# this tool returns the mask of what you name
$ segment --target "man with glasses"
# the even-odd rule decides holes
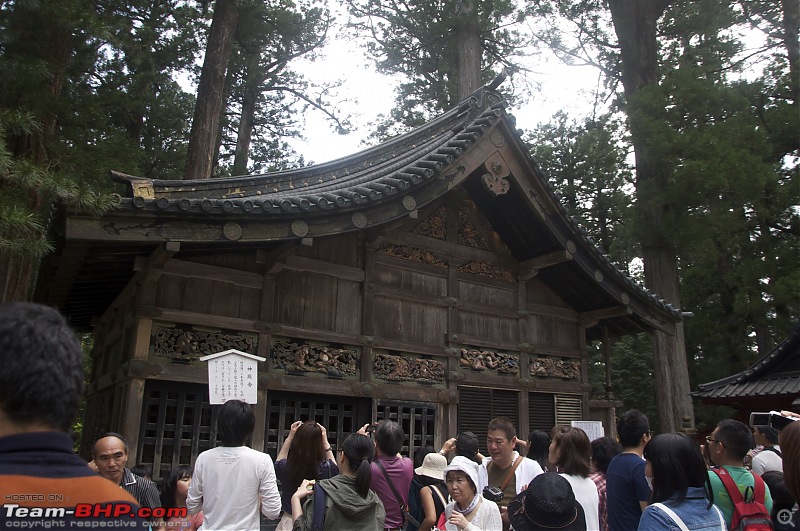
[[[710,436],[706,437],[706,451],[707,455],[720,473],[729,475],[743,495],[747,487],[754,487],[756,480],[755,476],[742,465],[745,456],[753,444],[753,437],[749,427],[741,422],[730,419],[726,419],[719,422]],[[730,527],[734,509],[734,505],[718,474],[713,469],[708,472],[714,498],[714,504],[721,510],[726,521],[726,525]],[[765,499],[764,504],[769,514],[771,512],[773,503],[769,489],[765,484]]]
[[[131,494],[139,503],[141,507],[154,508],[161,507],[160,498],[157,488],[154,482],[136,475],[127,468],[128,452],[127,442],[122,435],[115,433],[107,433],[95,442],[93,449],[93,458],[98,470],[99,475],[113,482]],[[151,523],[157,523],[154,518]]]
[[[648,504],[651,490],[645,477],[645,469],[646,463],[643,457],[644,448],[651,437],[649,422],[646,416],[638,410],[629,410],[619,417],[616,428],[619,441],[623,451],[612,459],[608,467],[606,477],[606,502],[609,531],[626,531],[637,529],[642,512]]]
[[[500,508],[504,529],[508,529],[510,525],[507,512],[508,503],[529,484],[532,479],[543,472],[542,468],[536,461],[522,457],[515,449],[517,443],[516,430],[512,421],[506,417],[499,417],[494,419],[488,424],[487,443],[487,449],[490,456],[485,458],[478,470],[478,494],[488,485],[499,488],[503,493],[502,499],[496,502]]]

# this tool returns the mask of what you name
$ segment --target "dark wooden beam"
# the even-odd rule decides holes
[[[532,278],[537,274],[539,270],[573,260],[573,255],[567,250],[559,250],[531,259],[519,263],[519,280],[526,281]]]

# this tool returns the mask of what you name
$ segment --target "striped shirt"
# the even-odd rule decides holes
[[[120,486],[134,497],[139,503],[141,507],[146,507],[151,509],[161,507],[160,497],[156,486],[154,482],[150,480],[134,474],[127,468],[125,467]],[[154,519],[150,521],[154,524]]]

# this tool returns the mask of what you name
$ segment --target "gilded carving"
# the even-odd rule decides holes
[[[357,375],[359,356],[357,349],[317,342],[309,343],[299,339],[279,338],[273,342],[270,356],[274,367],[292,373],[317,373],[333,378],[340,378]]]
[[[380,248],[378,252],[385,255],[431,265],[443,268],[448,268],[447,263],[438,258],[431,251],[416,248],[404,245],[396,245],[388,244]]]
[[[459,244],[466,246],[496,252],[507,256],[511,256],[510,250],[485,217],[478,209],[474,202],[465,193],[459,193],[459,200],[463,207],[463,211],[459,211]]]
[[[445,362],[438,360],[421,358],[383,353],[378,353],[373,363],[373,373],[375,377],[392,381],[411,381],[425,383],[443,383],[445,375]]]
[[[460,353],[459,364],[463,367],[478,371],[492,371],[501,375],[517,375],[519,372],[519,363],[516,355],[486,350],[462,348]]]
[[[459,268],[461,272],[480,275],[502,280],[509,282],[514,282],[515,280],[512,273],[500,267],[478,262],[469,262]]]
[[[447,237],[446,222],[448,212],[445,207],[440,207],[439,209],[429,216],[424,219],[412,229],[412,233],[425,236],[444,241]]]
[[[567,379],[579,379],[581,375],[581,362],[578,360],[565,360],[556,358],[538,357],[530,357],[530,375],[537,377],[545,377]]]
[[[234,331],[218,331],[200,330],[190,326],[172,325],[156,325],[151,338],[151,351],[154,356],[166,358],[176,362],[191,363],[201,356],[233,349],[252,354],[256,354],[257,340],[256,336],[248,336],[239,334]]]

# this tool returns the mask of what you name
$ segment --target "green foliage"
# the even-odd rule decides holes
[[[287,0],[270,3],[252,1],[240,3],[236,45],[229,65],[227,91],[230,111],[223,124],[219,169],[221,174],[241,174],[251,171],[256,173],[279,170],[304,164],[303,159],[294,152],[285,139],[301,137],[302,118],[306,110],[311,108],[324,112],[340,131],[346,131],[349,125],[346,116],[334,110],[329,92],[337,83],[329,83],[321,87],[313,86],[289,67],[291,61],[299,57],[314,58],[317,50],[323,43],[331,20],[328,11],[309,3],[296,3]]]
[[[571,214],[618,263],[626,264],[637,255],[636,244],[629,229],[633,198],[631,194],[633,185],[632,170],[626,160],[626,146],[624,142],[622,124],[609,115],[583,121],[571,120],[565,112],[560,111],[554,115],[549,123],[542,124],[525,138],[531,148],[531,152],[538,161],[552,185],[562,197],[562,202]]]
[[[622,405],[616,409],[618,415],[630,409],[638,409],[647,415],[650,425],[654,428],[659,425],[658,412],[656,405],[656,386],[653,365],[651,339],[649,335],[643,333],[621,338],[613,344],[611,352],[611,394],[615,400],[621,401]],[[608,391],[605,387],[605,364],[601,341],[590,344],[590,380],[593,396],[608,396]]]
[[[415,2],[360,0],[348,0],[352,28],[359,34],[367,38],[366,50],[382,73],[400,76],[401,80],[396,90],[395,107],[387,118],[377,126],[376,137],[384,138],[423,124],[432,116],[459,103],[459,32],[463,26],[474,23],[481,44],[480,77],[483,82],[491,81],[503,67],[515,69],[515,56],[521,54],[525,39],[516,24],[524,19],[525,13],[517,10],[515,4],[507,0],[438,0]]]
[[[580,148],[582,128],[559,117],[533,135],[534,151],[582,225],[616,257],[628,261],[632,255],[619,255],[614,249],[626,235],[634,237],[622,247],[636,253],[638,243],[675,248],[678,261],[682,309],[695,315],[684,321],[691,387],[738,372],[774,347],[800,318],[800,265],[796,255],[800,244],[799,174],[800,120],[796,82],[790,66],[784,13],[777,2],[674,1],[659,22],[658,82],[637,91],[632,99],[618,93],[618,106],[646,140],[654,180],[636,182],[635,194],[627,200],[642,212],[657,208],[664,214],[658,226],[648,224],[649,216],[634,217],[625,209],[612,236],[603,236],[600,211],[614,212],[597,194],[586,193],[602,180],[618,192],[630,192],[614,182],[615,167],[606,174],[592,163],[603,159]],[[530,2],[527,9],[548,23],[539,25],[536,35],[564,57],[594,63],[608,75],[606,86],[614,90],[620,78],[619,59],[607,8],[600,2],[562,0],[558,2]],[[615,346],[612,372],[616,397],[634,396],[642,408],[651,408],[654,396],[639,387],[639,376],[651,375],[652,368],[643,364],[650,346],[625,339]],[[723,408],[702,406],[696,409],[697,426],[710,426],[730,411]],[[762,45],[747,44],[739,37],[753,26],[765,37]],[[592,370],[595,392],[602,392],[603,373]],[[625,134],[616,134],[617,141],[627,142]],[[618,366],[616,357],[621,355],[625,363]]]

